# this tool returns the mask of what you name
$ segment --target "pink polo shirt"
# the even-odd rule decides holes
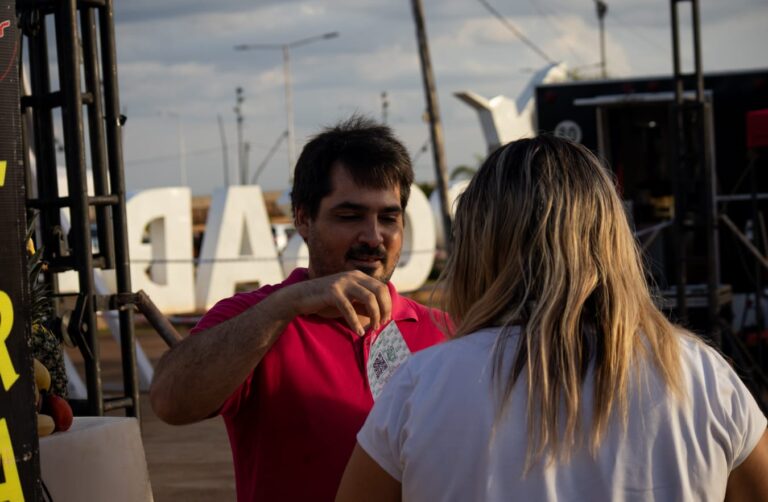
[[[373,332],[360,337],[342,321],[312,315],[295,318],[248,378],[227,400],[220,411],[225,421],[233,454],[238,501],[314,501],[333,500],[342,475],[355,443],[355,438],[373,404],[366,373],[366,365]],[[433,322],[429,309],[407,298],[399,296],[392,285],[388,284],[392,300],[392,315],[409,348],[414,352],[443,341],[444,336]],[[197,333],[235,316],[262,300],[277,289],[309,279],[307,269],[296,269],[282,284],[267,286],[220,301],[203,317],[191,333]]]

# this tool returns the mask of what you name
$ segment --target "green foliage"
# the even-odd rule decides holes
[[[434,190],[435,189],[435,185],[433,183],[429,182],[425,182],[421,183],[417,183],[417,185],[424,193],[427,198],[429,198],[431,194]]]
[[[28,255],[27,268],[30,291],[30,315],[32,324],[42,324],[49,320],[53,317],[53,304],[51,300],[51,293],[48,287],[42,279],[41,274],[47,265],[43,260],[43,248],[41,247]],[[26,235],[27,249],[31,252],[33,247],[32,240],[37,214],[35,214],[28,225]]]
[[[451,171],[450,176],[450,180],[453,181],[459,179],[471,179],[474,175],[478,169],[465,165],[459,165]]]
[[[53,321],[55,314],[51,291],[41,274],[45,270],[47,265],[43,258],[43,248],[34,249],[33,240],[32,241],[37,214],[34,214],[27,228],[26,239],[28,254],[27,269],[30,293],[30,307],[29,311],[32,330],[28,345],[34,357],[40,361],[48,370],[51,376],[51,392],[62,397],[67,397],[67,379],[63,361],[61,341],[48,326]]]

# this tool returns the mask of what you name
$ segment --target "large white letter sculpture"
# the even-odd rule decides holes
[[[283,271],[286,277],[297,267],[308,267],[309,263],[309,254],[307,245],[300,234],[296,232],[291,237],[281,255],[281,259]]]
[[[416,290],[424,284],[431,272],[434,260],[436,239],[434,217],[428,200],[424,193],[417,185],[413,183],[405,215],[404,243],[400,261],[392,277],[392,282],[398,290],[404,292]]]
[[[445,246],[445,238],[442,220],[440,216],[441,212],[439,193],[435,189],[430,196],[430,204],[432,213],[434,216],[434,226],[436,238],[436,246],[441,248]],[[461,193],[463,193],[469,184],[470,180],[464,179],[450,182],[447,196],[447,200],[449,207],[449,212],[452,222],[456,211],[456,200]]]
[[[191,196],[190,190],[185,187],[174,187],[143,190],[129,197],[126,203],[126,211],[128,215],[128,242],[131,260],[131,276],[132,290],[137,291],[143,289],[164,314],[191,312],[195,310],[194,293],[194,275],[192,241]]]
[[[225,189],[219,189],[214,192],[206,224],[206,230],[200,255],[196,285],[196,306],[198,310],[207,310],[218,300],[231,296],[239,283],[257,282],[263,285],[278,283],[284,279],[273,241],[267,213],[260,186],[250,186],[236,186]]]

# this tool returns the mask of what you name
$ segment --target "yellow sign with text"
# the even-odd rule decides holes
[[[4,186],[5,178],[7,167],[7,161],[4,160],[0,160],[0,187]]]
[[[0,418],[0,469],[4,480],[0,485],[0,501],[23,501],[24,499],[12,444],[6,420],[5,418]],[[13,366],[7,346],[6,340],[10,334],[13,323],[13,305],[10,298],[4,291],[0,291],[0,377],[6,392],[10,390],[19,377]]]
[[[23,502],[24,498],[16,463],[11,440],[6,420],[4,418],[0,420],[0,468],[4,478],[4,482],[0,483],[0,501]]]
[[[5,391],[9,391],[20,375],[15,371],[6,343],[6,340],[10,335],[14,320],[13,305],[10,298],[4,291],[0,291],[0,375]]]

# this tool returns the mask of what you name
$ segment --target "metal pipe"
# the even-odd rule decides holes
[[[600,49],[600,60],[601,74],[603,79],[607,79],[607,66],[605,44],[605,38],[604,19],[608,8],[606,3],[601,0],[595,0],[596,7],[599,25]]]
[[[712,115],[710,105],[700,101],[696,106],[697,120],[697,131],[699,157],[704,172],[705,222],[707,262],[708,307],[709,331],[712,340],[719,348],[722,344],[721,333],[719,320],[720,312],[720,297],[718,293],[720,285],[720,262],[718,216],[718,208],[716,198],[717,189],[715,175],[714,154],[714,132],[712,123],[710,119]]]
[[[701,50],[700,17],[699,0],[691,0],[693,30],[693,41],[694,69],[696,80],[696,98],[699,103],[704,103],[704,83],[702,63]]]
[[[723,222],[729,230],[731,230],[737,238],[753,255],[758,262],[768,271],[768,261],[756,247],[750,242],[749,238],[744,235],[727,215],[720,214],[719,220]]]
[[[243,95],[243,91],[241,87],[236,87],[236,105],[234,109],[236,115],[237,131],[238,172],[239,174],[239,184],[244,185],[247,183],[244,165],[243,140],[243,125],[242,104],[244,100]]]
[[[98,57],[98,50],[96,42],[96,29],[93,10],[89,8],[80,10],[82,36],[83,56],[86,89],[93,97],[92,102],[87,105],[92,167],[94,190],[96,196],[104,196],[108,194],[108,180],[103,118],[102,98]],[[111,205],[99,205],[95,207],[99,253],[104,259],[106,268],[111,269],[114,265],[114,234],[112,224],[112,210]]]
[[[724,195],[720,195],[715,198],[719,202],[750,202],[754,199],[759,200],[768,200],[768,193],[757,193],[753,194],[746,194]]]
[[[29,207],[41,209],[46,208],[66,208],[71,204],[72,199],[68,196],[45,200],[40,198],[27,200],[27,206]],[[119,199],[113,195],[99,195],[87,197],[88,205],[97,206],[105,206],[114,205]]]
[[[71,227],[69,242],[72,247],[79,281],[80,292],[86,296],[83,315],[77,328],[82,332],[92,358],[85,362],[88,396],[88,412],[94,415],[103,415],[103,399],[98,337],[97,338],[95,314],[91,299],[95,293],[90,234],[90,223],[87,200],[87,188],[83,130],[82,98],[80,86],[80,49],[78,37],[77,8],[77,0],[64,0],[56,4],[55,16],[59,77],[64,105],[62,109],[62,116],[69,196],[72,202],[70,207]]]
[[[176,330],[173,325],[157,307],[143,290],[141,290],[135,294],[135,305],[145,317],[149,323],[167,344],[169,347],[173,347],[182,341],[182,338]]]
[[[55,141],[52,109],[33,99],[33,128],[32,132],[34,141],[37,196],[42,200],[53,200],[59,197]],[[32,21],[35,25],[29,27],[29,53],[31,92],[33,97],[51,95],[46,23],[43,17]],[[61,227],[60,211],[56,208],[41,208],[39,219],[46,262],[60,257],[59,241],[54,234],[53,229]],[[46,282],[52,285],[53,279],[50,274],[46,273]]]
[[[673,187],[675,195],[674,258],[676,265],[676,311],[679,322],[685,324],[688,316],[686,291],[687,275],[687,230],[685,224],[685,220],[687,216],[687,199],[683,182],[686,175],[686,163],[687,156],[683,100],[683,81],[680,64],[679,23],[677,8],[678,0],[670,0],[671,8],[671,14],[674,85],[674,102],[671,120],[673,139],[672,151],[673,161]]]
[[[120,115],[114,24],[113,0],[106,0],[104,8],[98,10],[98,15],[103,74],[107,150],[111,189],[111,193],[118,196],[121,201],[113,208],[115,231],[115,268],[118,293],[131,292],[131,287],[125,197],[125,186],[122,147],[122,127],[125,119]],[[132,399],[134,406],[126,408],[126,415],[140,417],[138,375],[136,373],[136,358],[133,313],[130,309],[119,310],[120,341],[122,360],[124,394]]]
[[[760,214],[757,195],[756,156],[753,151],[748,153],[749,160],[748,168],[750,175],[751,193],[751,213],[753,225],[753,242],[764,242],[765,238],[764,231]],[[755,283],[754,287],[755,295],[755,307],[757,326],[760,331],[766,328],[763,312],[762,301],[764,293],[764,289],[762,277],[763,273],[757,260],[755,266]],[[767,252],[764,246],[763,252]]]

